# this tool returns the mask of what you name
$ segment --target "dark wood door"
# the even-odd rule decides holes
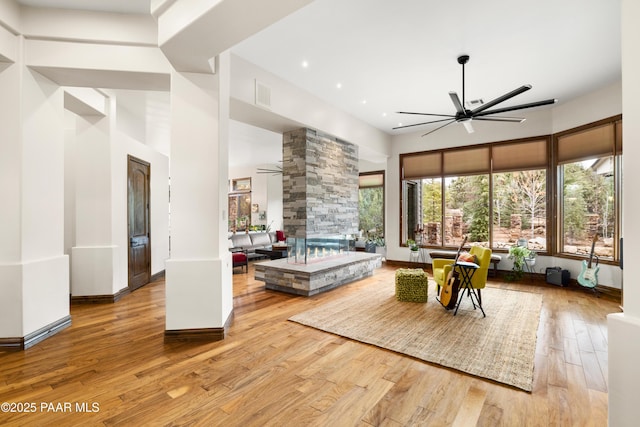
[[[128,256],[128,285],[130,290],[134,290],[150,282],[151,273],[150,258],[151,254],[150,243],[150,164],[130,156],[128,160],[128,239],[129,243]]]

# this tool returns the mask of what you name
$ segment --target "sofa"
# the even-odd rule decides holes
[[[237,233],[230,236],[229,241],[229,248],[231,252],[244,252],[249,260],[263,258],[266,256],[254,253],[256,249],[269,249],[273,244],[278,242],[277,237],[277,232],[258,232],[256,233]],[[284,238],[284,233],[282,233],[282,237]]]

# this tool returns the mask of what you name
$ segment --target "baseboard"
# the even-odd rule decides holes
[[[229,316],[223,327],[217,328],[199,328],[191,329],[169,330],[165,330],[164,339],[164,343],[183,342],[212,342],[224,340],[233,316],[233,310]]]
[[[431,270],[431,264],[415,262],[403,261],[386,259],[385,263],[389,266],[396,266],[402,268],[420,268],[427,269]]]
[[[150,279],[150,282],[153,282],[166,279],[165,278],[165,271],[164,269],[152,275]]]
[[[113,295],[98,295],[76,296],[71,295],[70,300],[71,304],[103,304],[114,303],[126,295],[128,295],[130,292],[128,287],[122,289]]]
[[[66,316],[57,321],[43,327],[23,337],[7,338],[0,338],[0,350],[5,350],[18,351],[27,349],[49,337],[57,333],[71,325],[71,316]]]

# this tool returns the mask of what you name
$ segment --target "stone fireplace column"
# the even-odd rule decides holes
[[[284,231],[288,237],[305,238],[334,236],[357,233],[359,224],[358,211],[358,146],[313,129],[303,128],[283,134],[283,209]]]

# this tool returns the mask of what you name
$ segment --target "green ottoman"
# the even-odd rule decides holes
[[[421,269],[397,269],[395,276],[395,293],[397,301],[412,302],[427,302],[428,290],[428,278],[426,273]]]

